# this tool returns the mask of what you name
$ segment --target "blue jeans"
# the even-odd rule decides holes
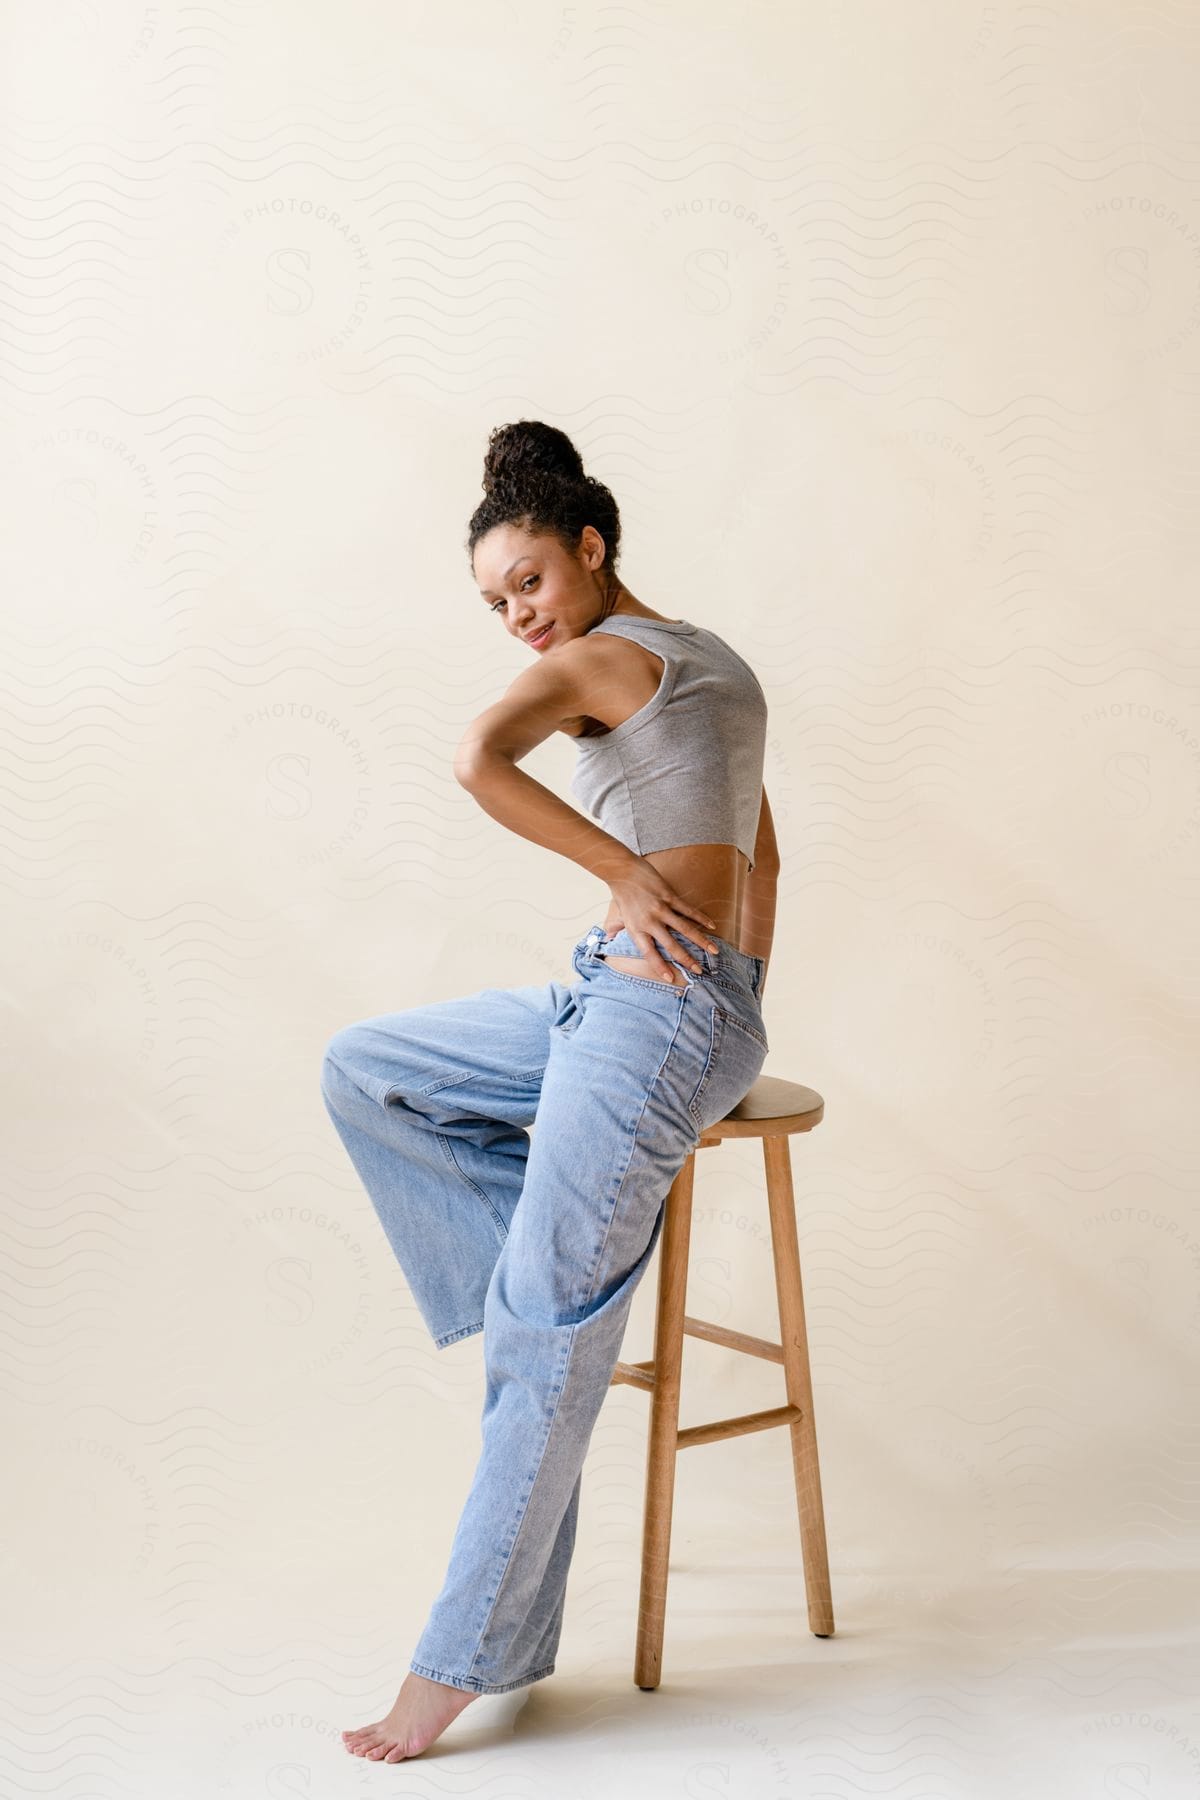
[[[479,1460],[452,1545],[448,1572],[412,1658],[413,1672],[476,1693],[505,1693],[554,1671],[586,1449],[617,1362],[629,1307],[658,1239],[666,1194],[706,1126],[727,1115],[758,1077],[768,1049],[759,999],[764,963],[720,938],[715,953],[681,936],[704,972],[696,976],[660,946],[685,980],[680,986],[611,969],[603,956],[641,954],[626,930],[606,942],[598,924],[573,948],[574,981],[502,988],[366,1019],[334,1034],[325,1051],[321,1090],[330,1116],[371,1200],[436,1347],[483,1330],[486,1379]]]

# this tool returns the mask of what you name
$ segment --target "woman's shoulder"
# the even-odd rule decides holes
[[[596,626],[584,635],[546,653],[566,658],[581,705],[580,714],[561,728],[574,738],[612,737],[636,715],[639,720],[649,716],[652,702],[655,709],[669,697],[677,657],[668,647],[671,639],[639,632],[609,631]],[[633,621],[634,625],[653,624],[639,618]]]
[[[648,617],[640,614],[613,613],[593,626],[586,636],[591,637],[597,635],[636,635],[645,632],[658,636],[690,636],[699,632],[700,628],[687,618],[669,618],[665,616]]]

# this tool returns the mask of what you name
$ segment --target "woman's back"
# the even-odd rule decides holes
[[[576,738],[577,765],[570,789],[603,828],[639,855],[702,844],[727,844],[737,848],[753,868],[762,789],[767,713],[766,697],[750,665],[720,636],[687,620],[665,620],[615,613],[592,627],[589,638],[601,633],[625,637],[646,648],[663,666],[653,697],[613,729]]]
[[[645,858],[671,887],[715,921],[714,930],[748,954],[770,956],[778,852],[762,779],[768,704],[752,667],[720,635],[685,620],[654,615],[627,592],[622,602],[571,645],[572,654],[594,650],[594,662],[576,666],[581,716],[565,719],[560,727],[577,746],[577,766],[570,785],[572,800],[593,816],[605,831]],[[609,907],[604,923],[610,931],[619,919],[615,905]]]

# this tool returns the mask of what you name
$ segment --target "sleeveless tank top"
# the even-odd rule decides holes
[[[639,855],[699,843],[734,843],[753,863],[762,792],[767,713],[766,697],[751,666],[718,635],[689,621],[661,621],[617,613],[595,625],[591,631],[625,636],[642,645],[665,663],[659,685],[649,701],[620,725],[594,736],[575,738],[579,760],[569,787],[604,830]]]

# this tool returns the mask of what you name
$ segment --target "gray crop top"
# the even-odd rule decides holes
[[[719,636],[686,620],[667,622],[616,613],[591,628],[637,641],[665,663],[659,687],[649,701],[620,725],[597,735],[575,739],[579,760],[569,788],[604,829],[638,855],[698,843],[733,843],[753,862],[762,793],[767,713],[766,698],[752,667]]]

